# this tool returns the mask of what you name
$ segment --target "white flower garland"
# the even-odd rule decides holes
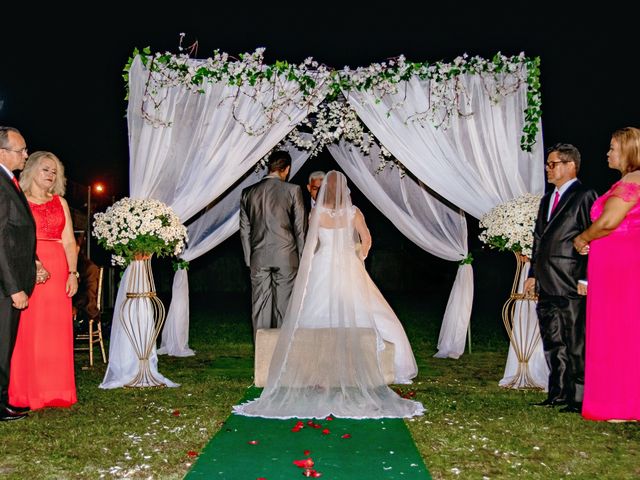
[[[514,199],[498,205],[480,218],[480,227],[485,229],[479,236],[480,240],[491,247],[502,251],[507,250],[519,253],[529,257],[532,253],[533,239],[533,232],[541,198],[542,196],[528,193]]]
[[[234,115],[248,134],[258,135],[268,130],[281,112],[292,102],[312,114],[324,110],[329,112],[318,127],[313,127],[319,138],[314,138],[313,143],[325,145],[326,137],[347,138],[350,132],[358,138],[357,130],[349,127],[353,120],[351,108],[330,106],[342,93],[352,90],[371,90],[380,99],[389,94],[397,92],[403,82],[415,76],[422,80],[429,80],[429,104],[424,112],[418,112],[406,121],[428,122],[445,129],[454,115],[470,116],[469,96],[459,78],[463,74],[478,74],[484,79],[485,89],[494,103],[517,91],[524,82],[528,90],[528,104],[524,112],[525,122],[521,144],[523,150],[530,151],[535,142],[541,111],[539,58],[527,58],[524,54],[508,57],[499,53],[490,59],[463,54],[450,63],[408,62],[404,56],[352,70],[348,66],[339,71],[331,70],[309,57],[299,66],[278,60],[274,65],[264,65],[264,48],[258,48],[255,52],[239,55],[239,59],[233,59],[227,54],[215,50],[213,58],[201,60],[192,59],[186,54],[158,53],[152,54],[148,48],[142,52],[134,51],[134,56],[139,55],[149,72],[142,108],[143,118],[155,125],[167,125],[158,115],[159,107],[164,99],[164,89],[180,85],[195,93],[203,93],[203,83],[221,82],[237,87],[236,94],[226,100],[234,101],[242,95],[252,98],[263,108],[263,121],[258,125],[250,125]],[[328,105],[318,110],[317,106],[328,91],[325,101]],[[125,68],[126,81],[133,56]],[[297,83],[297,89],[285,88],[291,82]],[[336,122],[340,128],[328,128]],[[367,145],[361,142],[360,147],[366,149]]]
[[[105,249],[113,252],[112,257],[112,265],[126,266],[133,260],[136,254],[150,254],[154,253],[160,256],[176,256],[184,251],[187,238],[187,230],[173,210],[165,204],[159,201],[151,199],[133,199],[125,197],[111,205],[104,213],[95,213],[93,227],[93,234]]]

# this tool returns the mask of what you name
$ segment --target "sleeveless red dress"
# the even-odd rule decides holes
[[[29,204],[36,222],[37,254],[44,267],[50,274],[50,278],[43,284],[37,284],[29,300],[29,307],[22,311],[10,370],[9,403],[14,406],[35,409],[46,407],[68,407],[77,402],[74,371],[73,330],[71,298],[67,296],[65,289],[69,270],[61,239],[66,220],[59,196],[55,195],[52,200],[43,204]]]

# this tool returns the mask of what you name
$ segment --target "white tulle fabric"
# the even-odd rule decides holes
[[[291,299],[271,362],[266,386],[258,399],[234,407],[234,414],[275,418],[323,418],[329,415],[347,418],[411,417],[422,414],[424,409],[421,403],[400,397],[386,385],[381,368],[381,353],[384,348],[384,339],[395,344],[394,362],[396,381],[406,383],[418,373],[412,351],[401,324],[366,272],[362,257],[371,244],[361,212],[352,206],[344,175],[333,170],[326,175],[318,195],[316,206],[312,211],[309,230]]]
[[[163,101],[152,109],[145,94],[150,73],[138,57],[133,61],[129,75],[129,99],[127,115],[129,134],[130,172],[130,196],[134,198],[151,198],[162,201],[171,207],[184,222],[220,196],[259,161],[307,115],[307,109],[298,105],[296,101],[289,103],[267,117],[263,112],[274,100],[272,91],[249,86],[229,86],[224,82],[206,83],[201,86],[203,93],[196,93],[180,85],[159,88],[157,97]],[[109,363],[101,388],[114,388],[126,385],[135,375],[136,371],[125,367],[133,364],[134,352],[127,338],[121,332],[120,313],[126,282],[122,282],[117,296],[112,324]],[[297,83],[283,77],[279,79],[282,88],[290,90],[292,96],[300,100],[302,96]],[[248,135],[244,124],[258,130],[268,121],[273,123],[262,135]],[[150,123],[143,113],[143,109],[154,118],[163,122],[160,126]],[[153,367],[157,364],[155,348],[151,355]],[[193,66],[197,66],[199,60],[192,60]],[[319,94],[318,102],[324,98]]]
[[[525,120],[522,113],[527,105],[527,85],[523,82],[514,93],[500,97],[497,103],[489,93],[498,90],[491,76],[475,75],[460,75],[455,82],[468,94],[461,102],[462,115],[451,115],[448,127],[432,125],[429,121],[421,122],[411,120],[429,109],[431,103],[429,83],[415,76],[400,85],[396,94],[389,94],[378,99],[375,92],[354,90],[348,92],[347,99],[367,127],[398,160],[419,179],[439,194],[474,217],[479,218],[498,204],[515,198],[525,193],[543,193],[544,187],[543,154],[541,124],[532,152],[524,152],[519,145]]]
[[[424,250],[438,257],[453,261],[460,261],[468,255],[467,236],[467,223],[463,212],[441,201],[421,182],[411,175],[401,176],[398,169],[388,167],[377,173],[379,162],[379,147],[373,146],[367,155],[348,142],[341,141],[336,145],[329,145],[328,150],[347,175],[364,195],[408,238]],[[435,356],[441,358],[458,358],[464,353],[466,336],[471,314],[474,288],[473,283],[473,271],[470,264],[459,266],[443,318],[437,347],[438,351]]]

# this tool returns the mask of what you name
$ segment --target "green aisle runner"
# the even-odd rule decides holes
[[[345,419],[321,420],[297,419],[279,420],[231,415],[221,429],[204,448],[195,464],[187,474],[186,479],[269,480],[305,478],[322,478],[327,480],[380,479],[430,479],[429,474],[402,419],[356,420]],[[313,460],[313,466],[297,467],[293,461]],[[260,394],[258,389],[252,389],[248,399]],[[302,423],[303,428],[295,428]]]

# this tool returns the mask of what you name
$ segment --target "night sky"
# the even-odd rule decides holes
[[[441,2],[449,5],[436,7],[426,2],[419,10],[396,2],[360,7],[323,2],[314,6],[297,3],[287,9],[274,2],[257,7],[249,3],[231,2],[205,11],[186,1],[175,11],[162,10],[158,5],[145,4],[149,12],[130,12],[113,4],[102,4],[103,11],[97,16],[57,9],[14,11],[3,17],[0,33],[3,57],[0,79],[0,124],[16,126],[24,133],[30,150],[46,149],[56,153],[67,167],[67,177],[78,182],[105,181],[117,197],[127,194],[128,153],[122,68],[134,47],[177,51],[179,32],[186,32],[185,43],[199,42],[197,57],[208,57],[215,48],[233,55],[265,46],[267,61],[282,59],[297,63],[309,55],[334,68],[364,66],[404,53],[409,60],[449,61],[464,53],[488,57],[499,51],[508,55],[524,52],[529,56],[541,56],[544,142],[547,146],[558,141],[572,142],[584,153],[583,179],[601,192],[617,177],[606,168],[606,155],[611,131],[626,125],[640,125],[637,112],[640,105],[638,42],[630,13],[623,11],[564,11],[536,6],[500,6],[494,2],[478,2],[471,8],[456,2]]]
[[[143,12],[130,2],[125,9],[112,3],[90,6],[103,9],[97,16],[78,10],[69,13],[60,8],[16,10],[2,16],[0,34],[3,56],[0,78],[0,124],[17,126],[25,136],[30,151],[51,150],[65,163],[68,179],[79,184],[101,181],[108,187],[103,203],[128,194],[128,160],[125,89],[121,71],[134,47],[177,52],[180,32],[186,33],[184,45],[198,41],[197,57],[206,58],[217,48],[232,55],[266,47],[266,61],[287,60],[297,64],[309,56],[333,68],[364,66],[403,54],[414,61],[450,61],[464,53],[489,57],[498,52],[541,57],[544,146],[561,141],[576,144],[583,156],[581,179],[602,194],[619,176],[607,168],[606,157],[611,131],[626,125],[640,126],[638,111],[640,103],[637,17],[623,10],[585,11],[556,5],[552,8],[524,2],[477,2],[470,8],[458,2],[407,2],[367,3],[364,9],[347,2],[306,4],[263,3],[260,7],[244,2],[210,2],[208,11],[186,1],[169,10],[147,3]],[[434,258],[409,242],[354,189],[354,202],[364,211],[374,238],[370,271],[381,288],[396,287],[404,281],[409,286],[450,284],[456,265]],[[476,260],[477,298],[497,298],[494,291],[482,292],[483,287],[509,292],[513,258],[483,249],[477,237],[477,222],[469,218],[470,246]],[[223,256],[238,264],[241,290],[248,288],[248,277],[242,269],[239,240],[234,236],[193,265],[192,274],[210,278]],[[307,165],[305,170],[334,168],[327,153]],[[390,252],[403,252],[378,272],[376,264]],[[223,282],[229,283],[231,275],[227,268]],[[406,273],[394,280],[395,270]],[[82,195],[75,206],[82,211]],[[305,184],[304,178],[293,178],[296,183]]]

